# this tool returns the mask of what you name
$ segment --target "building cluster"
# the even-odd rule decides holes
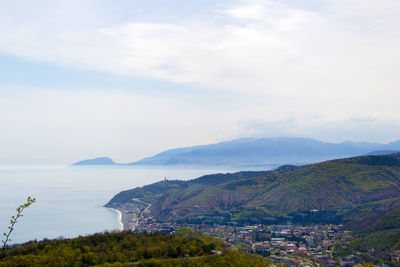
[[[224,241],[233,248],[237,248],[249,253],[255,253],[270,258],[272,262],[281,263],[286,263],[287,265],[304,266],[322,265],[325,266],[353,266],[362,262],[360,255],[352,255],[348,257],[335,257],[334,250],[336,245],[342,245],[349,244],[353,237],[351,232],[344,229],[342,225],[325,225],[319,224],[306,226],[296,225],[289,223],[282,225],[265,225],[259,224],[255,225],[239,226],[232,224],[227,225],[219,224],[220,219],[216,220],[214,216],[203,216],[203,223],[159,222],[152,216],[150,210],[139,213],[133,212],[132,221],[136,226],[135,231],[160,232],[173,233],[183,228],[187,228],[207,234]],[[400,257],[400,252],[393,257]]]
[[[352,238],[351,233],[342,229],[343,225],[324,225],[302,226],[293,225],[289,224],[285,225],[251,225],[247,226],[221,225],[216,222],[212,223],[193,224],[170,222],[159,222],[152,216],[150,212],[145,212],[136,227],[136,231],[159,232],[163,232],[172,233],[182,228],[189,228],[215,237],[223,240],[230,245],[250,253],[254,253],[271,258],[272,261],[281,262],[285,262],[291,265],[311,266],[315,262],[325,265],[329,265],[336,266],[337,264],[348,265],[353,265],[356,261],[354,257],[337,260],[332,258],[332,250],[335,244],[340,243],[348,243]]]

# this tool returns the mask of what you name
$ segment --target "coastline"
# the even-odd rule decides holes
[[[110,208],[112,210],[118,213],[118,219],[120,224],[120,228],[119,230],[121,231],[126,230],[123,222],[123,211],[119,210],[120,209]]]

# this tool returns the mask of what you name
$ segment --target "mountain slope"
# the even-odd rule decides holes
[[[352,222],[359,220],[377,221],[374,215],[387,212],[400,207],[400,153],[382,156],[368,156],[349,158],[329,161],[297,168],[280,168],[274,171],[262,172],[243,172],[231,174],[220,174],[202,177],[191,181],[166,181],[120,193],[109,202],[108,206],[117,206],[133,198],[143,198],[148,202],[152,203],[152,214],[162,220],[168,220],[180,218],[188,218],[202,214],[210,214],[220,210],[229,209],[238,211],[238,216],[251,216],[249,210],[256,211],[261,216],[283,216],[289,213],[315,209],[324,211],[332,211],[341,214],[350,227]],[[361,223],[355,223],[359,230],[365,230]],[[193,209],[194,205],[199,208]]]
[[[190,196],[183,190],[176,192],[167,192],[153,207],[153,213],[161,218],[171,218],[172,214],[177,214],[182,217],[187,217],[192,215],[193,206],[198,205],[203,213],[211,213],[218,209],[249,208],[257,208],[268,214],[276,216],[301,210],[334,210],[346,215],[369,203],[400,197],[400,166],[399,153],[392,156],[375,156],[361,157],[330,161],[282,172],[269,172],[257,178],[234,180],[213,186],[204,187],[198,192]]]
[[[200,164],[207,165],[236,165],[247,166],[275,164],[276,165],[289,164],[303,164],[338,158],[361,155],[378,149],[384,145],[373,143],[358,143],[348,142],[336,144],[337,143],[328,143],[306,138],[263,138],[259,139],[251,138],[241,139],[209,145],[182,148],[169,150],[148,158],[132,163],[134,165],[196,165]]]
[[[373,151],[389,150],[396,151],[400,151],[400,141],[385,144],[361,142],[354,142],[330,143],[307,138],[246,138],[226,142],[222,142],[214,144],[171,149],[160,153],[152,157],[146,158],[132,163],[116,165],[217,165],[251,167],[260,166],[266,167],[277,166],[287,164],[301,165],[333,159],[364,155]],[[117,164],[108,158],[97,158],[99,159],[87,160],[76,163],[73,165],[112,165]],[[376,153],[379,154],[387,154],[385,153]]]
[[[240,172],[232,174],[231,173],[206,175],[199,178],[187,181],[175,180],[166,180],[129,190],[123,191],[114,196],[105,206],[108,207],[117,207],[131,201],[132,199],[136,198],[149,203],[154,203],[160,200],[163,195],[168,192],[181,192],[181,190],[199,188],[216,185],[234,180],[245,179],[253,177],[258,177],[268,172],[266,171],[247,171],[245,172]]]

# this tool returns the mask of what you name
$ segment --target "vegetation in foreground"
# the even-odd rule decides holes
[[[82,266],[105,265],[118,266],[129,263],[133,263],[138,266],[265,266],[269,264],[260,257],[252,257],[226,248],[223,242],[202,234],[183,229],[175,234],[118,232],[105,233],[71,239],[32,241],[6,250],[4,255],[0,262],[0,266]]]
[[[7,247],[7,243],[11,241],[10,237],[19,218],[23,217],[23,211],[31,205],[36,201],[35,198],[32,198],[29,196],[24,204],[21,204],[16,210],[16,215],[12,216],[10,222],[10,224],[8,228],[8,232],[4,232],[3,235],[6,239],[2,240],[1,241],[3,245],[0,251],[0,260],[4,255]]]

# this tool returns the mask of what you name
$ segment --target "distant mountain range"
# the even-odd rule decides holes
[[[73,166],[104,165],[191,165],[209,165],[242,166],[276,166],[287,164],[301,165],[339,158],[364,155],[380,155],[394,153],[400,150],[400,140],[387,144],[360,142],[354,142],[330,143],[308,138],[247,138],[207,145],[178,148],[165,151],[153,156],[132,163],[124,164],[115,163],[112,159],[105,157],[80,161],[73,164]]]
[[[244,172],[208,175],[190,181],[168,180],[121,192],[115,196],[106,206],[111,207],[121,207],[137,198],[152,204],[151,213],[160,221],[188,220],[197,220],[202,217],[213,216],[223,211],[232,213],[232,219],[238,222],[269,223],[286,218],[293,220],[303,220],[307,217],[312,217],[314,212],[319,212],[315,219],[332,221],[346,224],[347,228],[359,233],[363,233],[363,238],[356,242],[366,242],[365,247],[376,247],[378,243],[384,249],[395,248],[400,249],[400,243],[396,243],[400,237],[400,153],[388,155],[378,156],[365,156],[334,160],[301,167],[284,166],[273,171]]]

